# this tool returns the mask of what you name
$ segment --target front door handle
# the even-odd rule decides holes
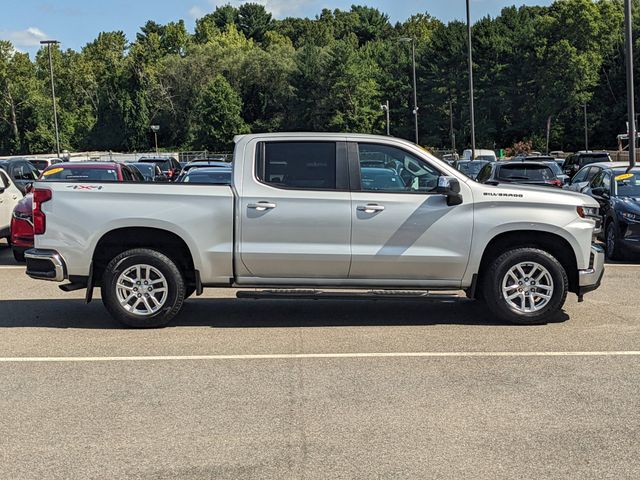
[[[275,203],[267,202],[259,202],[255,203],[247,204],[248,208],[254,209],[258,211],[265,211],[269,209],[273,209],[277,206]]]
[[[361,205],[357,206],[357,211],[362,211],[366,213],[372,213],[382,211],[386,209],[383,205],[373,204],[368,204],[366,205]]]

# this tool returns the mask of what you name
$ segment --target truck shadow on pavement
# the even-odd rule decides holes
[[[496,319],[479,303],[465,299],[460,299],[437,302],[430,301],[364,300],[260,300],[225,298],[196,299],[186,301],[182,311],[167,327],[258,328],[305,328],[336,326],[363,326],[459,325],[496,326],[511,326]],[[126,328],[111,318],[99,300],[87,305],[80,299],[66,300],[0,300],[0,328],[25,327],[100,329],[115,329]],[[570,318],[563,311],[552,323],[564,322]]]

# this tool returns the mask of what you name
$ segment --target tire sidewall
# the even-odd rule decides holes
[[[180,308],[184,299],[185,289],[183,278],[176,266],[169,258],[159,252],[151,250],[130,250],[119,255],[112,260],[106,268],[103,276],[102,291],[103,302],[111,314],[118,320],[128,326],[136,328],[150,328],[164,326],[172,319]],[[137,264],[149,265],[159,270],[164,276],[167,282],[167,298],[161,309],[151,315],[137,315],[127,311],[120,304],[117,298],[116,291],[117,280],[122,273]]]
[[[551,255],[541,250],[530,248],[525,248],[507,252],[496,259],[487,277],[488,289],[488,295],[487,302],[493,311],[502,319],[512,323],[523,324],[530,324],[543,323],[559,312],[566,299],[568,287],[567,275],[560,263]],[[508,271],[518,263],[535,262],[547,269],[553,281],[553,291],[551,300],[540,311],[524,313],[510,307],[502,293],[502,283]]]

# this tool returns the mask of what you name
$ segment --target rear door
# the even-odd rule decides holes
[[[240,233],[239,245],[241,264],[238,269],[239,283],[274,283],[273,279],[286,279],[347,278],[351,257],[350,239],[351,233],[351,209],[345,141],[281,141],[269,140],[255,143],[255,170],[251,172],[244,171],[239,205]]]
[[[429,281],[450,282],[453,286],[463,278],[469,256],[473,223],[473,208],[470,189],[464,182],[460,182],[463,204],[455,206],[447,206],[446,196],[435,193],[440,173],[436,165],[415,154],[397,146],[381,143],[349,143],[349,153],[352,175],[355,179],[352,195],[352,256],[350,279],[389,281],[389,286],[399,282],[411,285],[426,285]]]

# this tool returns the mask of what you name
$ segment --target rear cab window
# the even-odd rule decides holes
[[[43,173],[43,180],[52,181],[70,181],[74,180],[99,181],[118,181],[118,176],[116,170],[112,168],[102,168],[98,169],[92,168],[77,168],[66,166],[64,167],[55,167],[48,170]]]
[[[258,147],[258,158],[256,164],[256,174],[259,181],[270,186],[285,189],[322,190],[334,190],[345,187],[344,182],[338,182],[337,143],[332,141],[323,142],[299,141],[290,142],[286,141],[276,141],[272,142],[259,142]]]

